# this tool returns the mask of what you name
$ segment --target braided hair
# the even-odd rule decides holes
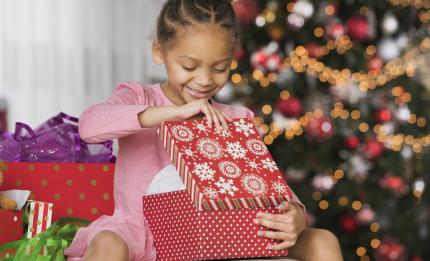
[[[232,33],[234,45],[235,47],[238,43],[239,37],[239,26],[237,22],[235,13],[229,0],[167,0],[164,4],[157,20],[157,39],[162,44],[167,43],[176,37],[179,30],[184,27],[202,24],[218,25]]]

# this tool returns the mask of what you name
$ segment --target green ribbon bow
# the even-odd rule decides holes
[[[80,227],[87,226],[90,222],[82,219],[69,217],[60,219],[52,224],[46,231],[38,234],[33,238],[26,238],[8,243],[4,245],[0,246],[0,252],[10,250],[16,249],[16,254],[3,260],[32,261],[65,261],[64,253],[64,249],[70,245],[77,231]]]

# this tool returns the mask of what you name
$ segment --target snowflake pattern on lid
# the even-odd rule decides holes
[[[229,130],[217,130],[206,127],[204,120],[175,121],[163,123],[160,133],[163,143],[167,150],[170,158],[178,170],[180,176],[184,182],[191,198],[201,210],[215,210],[226,208],[233,209],[240,208],[263,208],[277,206],[280,202],[291,199],[291,192],[287,184],[258,133],[257,129],[250,119],[241,118],[228,122]]]
[[[246,141],[246,144],[248,148],[253,154],[258,155],[264,155],[267,153],[267,149],[263,142],[261,140],[255,139],[251,139]]]
[[[194,135],[191,130],[187,127],[182,125],[177,125],[172,127],[172,133],[175,138],[181,141],[188,142],[192,140],[194,136]]]
[[[239,177],[241,173],[240,169],[238,165],[232,162],[228,161],[223,161],[218,164],[219,170],[220,168],[221,173],[230,178],[235,178]]]
[[[212,160],[221,158],[223,153],[223,149],[221,145],[216,141],[210,138],[204,138],[197,141],[197,147],[201,155],[205,156],[207,158]]]
[[[250,193],[256,196],[260,196],[267,192],[268,187],[265,181],[260,177],[256,175],[251,174],[249,175],[243,176],[241,180],[243,188]]]

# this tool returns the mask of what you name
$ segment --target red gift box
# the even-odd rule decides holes
[[[18,211],[0,210],[0,245],[4,244],[8,242],[18,240],[22,238],[23,232],[22,211]]]
[[[186,190],[155,195],[144,196],[143,200],[145,217],[154,236],[158,260],[183,260],[282,256],[288,255],[287,250],[279,251],[266,250],[267,245],[280,243],[274,240],[257,237],[257,230],[268,230],[251,222],[259,211],[279,213],[274,207],[291,198],[292,192],[277,167],[265,145],[261,140],[258,131],[250,119],[235,119],[229,126],[229,130],[217,130],[206,127],[206,122],[202,120],[166,122],[160,126],[160,138],[185,185]]]
[[[28,225],[27,238],[32,238],[38,234],[45,231],[48,227],[49,228],[52,222],[53,204],[51,203],[36,201],[31,201],[29,204],[29,213],[28,217],[29,221]]]
[[[90,163],[86,164],[74,163],[7,163],[2,163],[2,167],[4,174],[4,183],[1,189],[25,189],[33,192],[37,201],[52,202],[55,206],[55,210],[52,217],[52,223],[60,218],[72,216],[92,221],[105,214],[111,216],[114,210],[113,193],[113,186],[114,164],[102,164]]]

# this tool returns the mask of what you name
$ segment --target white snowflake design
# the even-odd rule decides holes
[[[220,168],[221,173],[230,178],[237,178],[241,173],[240,168],[235,163],[228,161],[223,161],[218,164],[219,170]]]
[[[255,134],[255,132],[253,128],[253,124],[251,123],[247,123],[243,120],[245,119],[241,119],[238,121],[233,122],[236,127],[235,131],[241,133],[242,133],[247,137],[251,134]]]
[[[196,152],[191,149],[191,146],[187,147],[189,148],[182,148],[181,153],[182,153],[188,158],[192,158],[194,160],[197,156],[195,154]]]
[[[280,193],[282,194],[287,192],[287,186],[284,184],[278,181],[274,182],[272,182],[272,188],[275,192]]]
[[[203,195],[204,195],[210,199],[214,199],[218,198],[218,193],[216,189],[211,187],[206,187],[203,191]]]
[[[232,196],[234,196],[234,191],[238,191],[238,188],[233,184],[233,180],[229,179],[230,180],[226,180],[222,177],[220,177],[219,181],[214,184],[218,187],[219,187],[219,192],[222,194],[226,194],[226,193]]]
[[[247,167],[249,167],[253,170],[259,171],[263,168],[261,166],[260,168],[260,163],[258,163],[255,161],[247,158],[246,160],[245,158],[245,160]]]
[[[213,179],[215,172],[214,170],[210,168],[208,164],[205,162],[203,163],[194,163],[194,169],[192,172],[198,176],[202,181],[209,180],[213,180]]]
[[[212,160],[221,158],[223,155],[223,149],[221,145],[216,141],[212,139],[208,138],[203,138],[198,141],[197,144],[198,151],[204,156]]]
[[[202,122],[200,121],[194,121],[193,124],[195,130],[196,128],[199,132],[199,134],[203,132],[204,133],[207,135],[208,133],[206,132],[210,132],[210,131],[209,127]]]
[[[265,194],[267,191],[268,187],[266,183],[263,178],[253,174],[249,174],[242,177],[241,181],[244,189],[255,196],[259,196]]]
[[[174,137],[178,140],[182,141],[187,142],[191,141],[194,137],[193,133],[192,132],[188,127],[181,125],[176,125],[172,127],[171,132]]]
[[[234,159],[245,158],[245,157],[247,150],[241,146],[239,142],[235,142],[233,143],[227,142],[227,146],[226,150]]]
[[[271,172],[275,172],[273,171],[278,170],[278,166],[277,168],[276,163],[269,158],[268,157],[260,162],[262,163],[264,169],[268,169]]]
[[[215,134],[216,134],[224,139],[229,138],[227,137],[232,137],[232,133],[227,129],[219,128],[221,129],[217,129],[215,132]]]
[[[251,139],[247,141],[246,144],[248,148],[253,154],[258,155],[264,155],[267,153],[267,149],[265,145],[261,140],[255,139]]]

